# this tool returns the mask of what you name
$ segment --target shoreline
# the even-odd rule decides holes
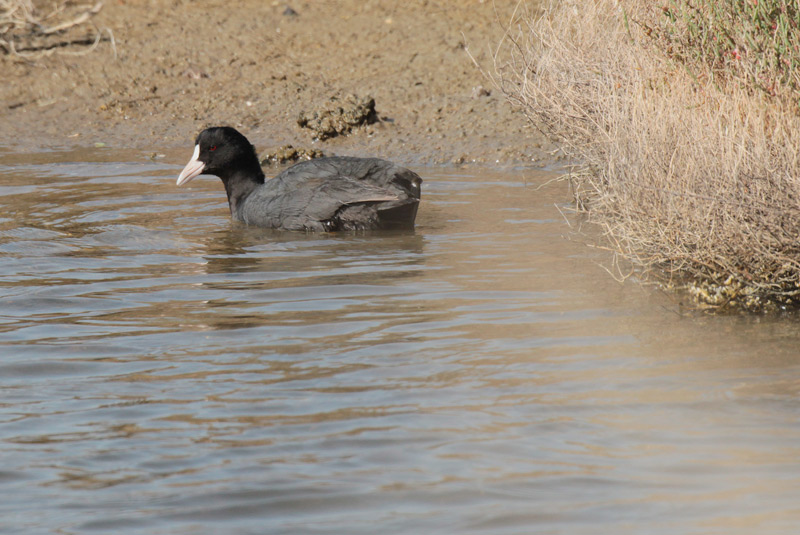
[[[0,56],[0,67],[10,82],[0,87],[3,108],[0,135],[13,150],[90,147],[99,144],[118,148],[166,150],[189,146],[198,132],[207,126],[228,124],[245,133],[261,153],[286,145],[318,148],[329,154],[370,155],[422,165],[481,164],[522,166],[554,164],[553,146],[493,87],[471,60],[466,48],[482,65],[491,63],[490,51],[503,34],[499,21],[513,12],[516,2],[474,3],[416,1],[399,7],[390,2],[362,2],[347,0],[335,3],[296,2],[289,15],[284,4],[242,0],[231,3],[153,0],[145,4],[120,1],[106,4],[92,19],[94,26],[114,37],[84,55],[65,55],[83,51],[74,47],[30,60],[8,54]],[[323,107],[333,98],[353,94],[375,98],[379,121],[346,135],[319,142],[296,122],[299,114]],[[206,15],[224,4],[228,8],[222,21]]]

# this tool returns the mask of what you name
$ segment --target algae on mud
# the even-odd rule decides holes
[[[349,95],[343,98],[332,96],[327,103],[317,110],[309,111],[301,111],[296,122],[302,128],[311,129],[315,138],[321,141],[341,135],[348,135],[356,128],[378,122],[378,115],[376,111],[374,98],[369,96],[361,97],[354,95]]]
[[[324,152],[318,149],[301,147],[297,149],[291,145],[284,145],[274,150],[268,151],[262,154],[259,158],[261,166],[270,165],[277,165],[294,162],[303,161],[324,157]]]

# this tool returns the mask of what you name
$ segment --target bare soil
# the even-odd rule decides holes
[[[466,49],[487,68],[491,66],[491,50],[499,40],[518,0],[414,0],[407,2],[383,0],[300,1],[238,0],[108,0],[83,30],[91,35],[97,27],[106,38],[90,51],[85,43],[45,50],[0,54],[0,144],[20,150],[104,144],[108,146],[160,151],[180,147],[190,147],[197,132],[210,125],[231,125],[241,130],[262,151],[288,144],[319,149],[328,154],[374,155],[411,163],[499,163],[505,165],[549,163],[551,147],[479,72]],[[316,140],[312,131],[298,126],[298,116],[328,106],[331,98],[345,99],[350,94],[374,98],[379,121],[325,141]]]

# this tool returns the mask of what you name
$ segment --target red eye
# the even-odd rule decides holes
[[[217,148],[217,146],[211,146],[209,149],[209,151],[215,151]]]

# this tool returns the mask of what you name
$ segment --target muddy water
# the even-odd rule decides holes
[[[563,183],[535,189],[553,175],[535,171],[502,173],[423,169],[426,193],[416,232],[325,236],[248,229],[229,222],[220,183],[209,177],[177,190],[174,181],[185,153],[152,162],[141,152],[94,150],[22,155],[0,152],[0,533],[233,533],[520,533],[795,533],[800,519],[800,325],[795,318],[711,317],[681,314],[665,295],[614,282],[600,266],[606,254],[569,238],[567,223],[555,207],[569,200]]]

